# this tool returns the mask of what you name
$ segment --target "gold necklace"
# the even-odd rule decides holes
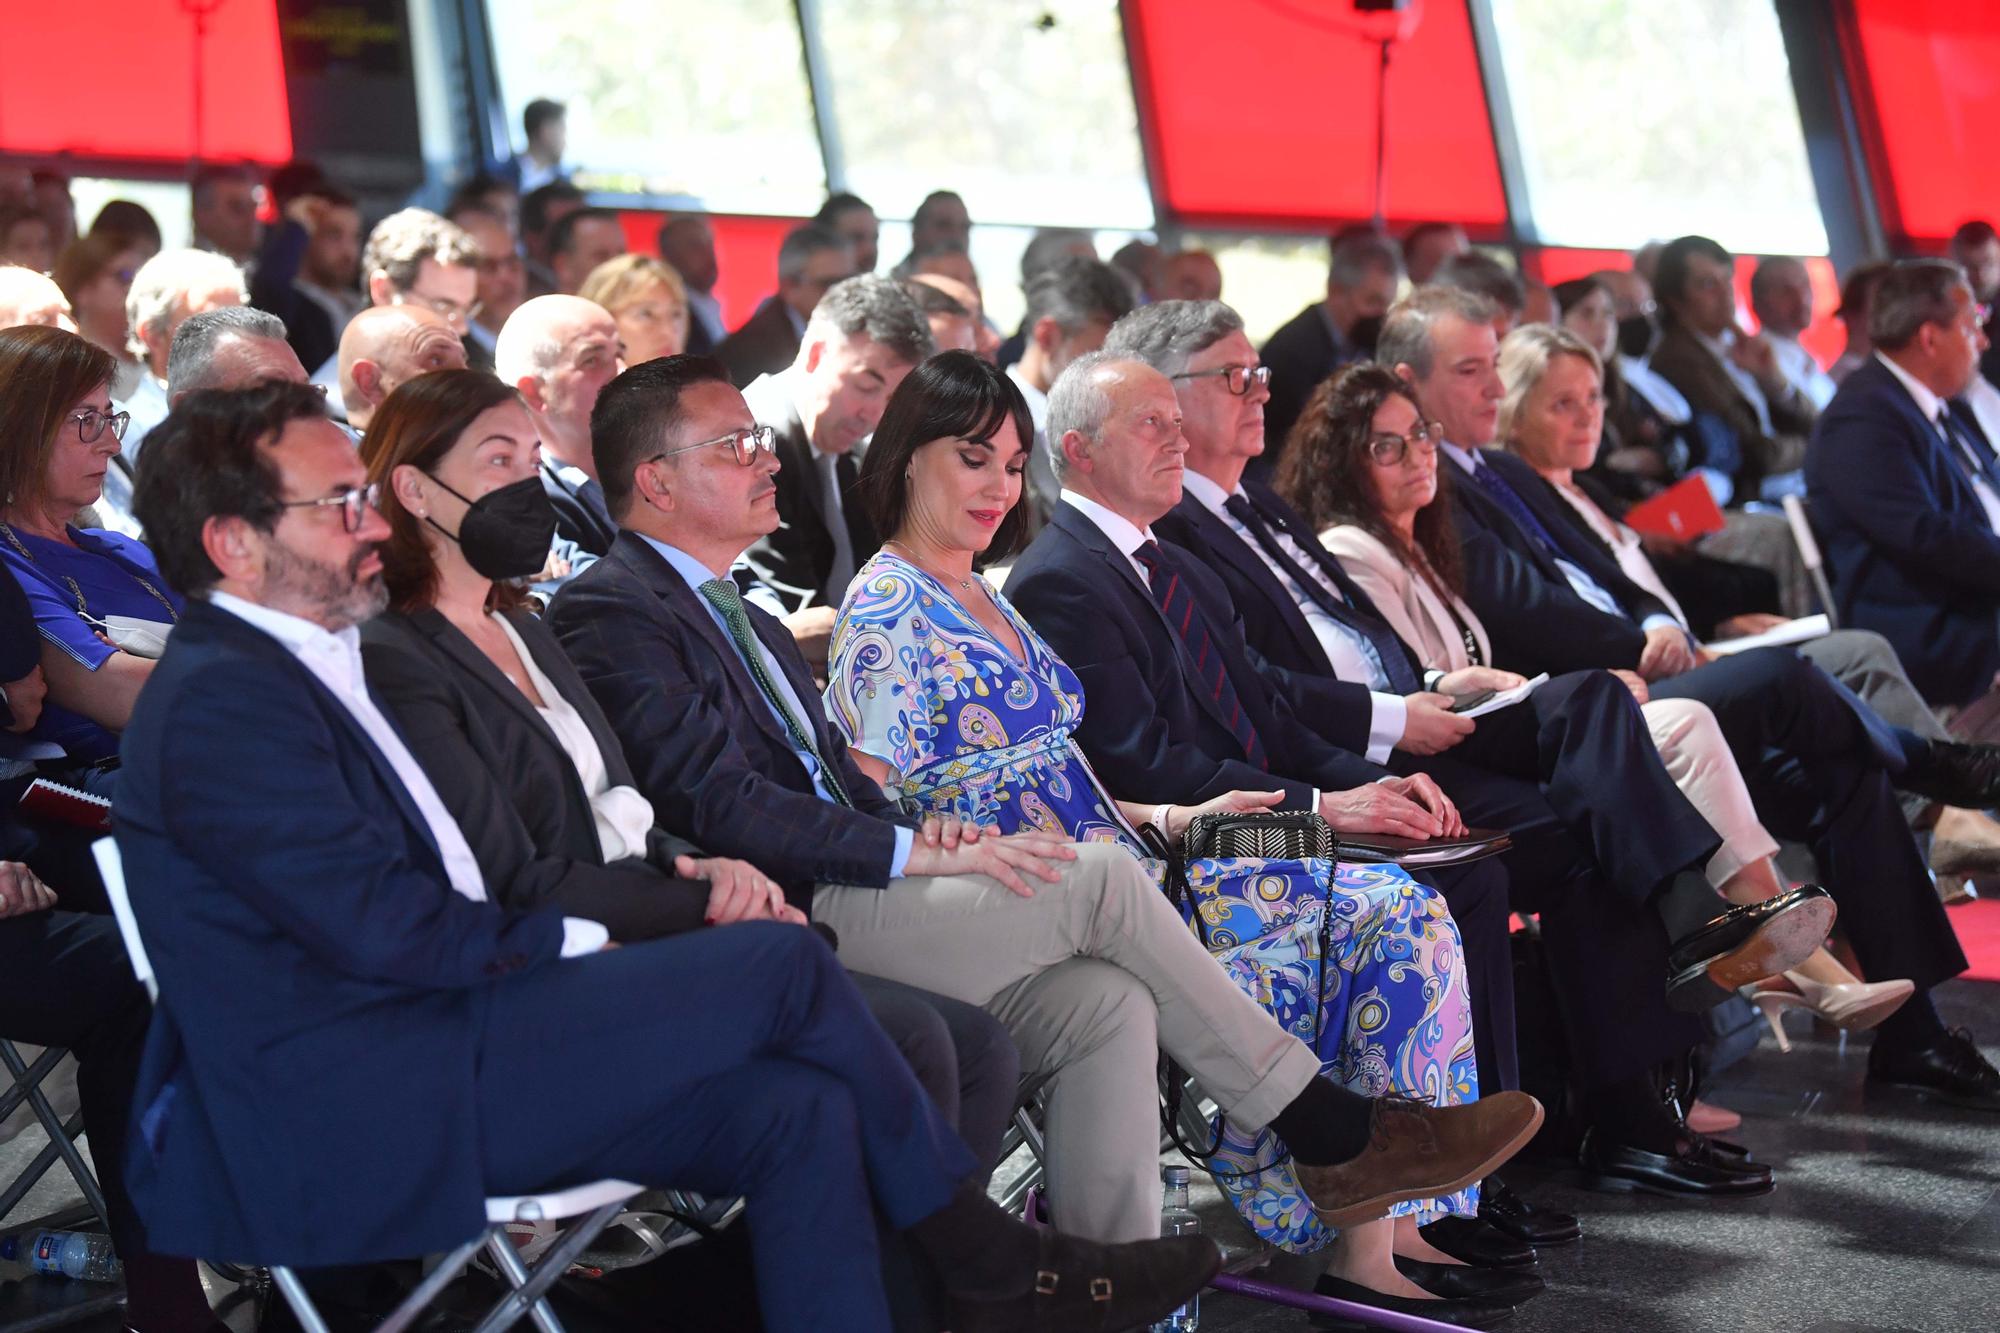
[[[970,575],[962,579],[949,579],[945,576],[938,576],[917,559],[912,549],[898,540],[890,539],[884,543],[885,547],[896,547],[905,553],[904,558],[912,565],[942,582],[948,581],[954,582],[961,591],[970,592],[973,586],[973,579]]]
[[[125,565],[123,561],[114,559],[113,563],[123,569],[165,608],[169,616],[169,623],[178,623],[178,614],[173,605],[148,579]],[[57,575],[67,585],[76,602],[78,614],[93,625],[103,623],[91,614],[79,585],[69,575]],[[19,538],[9,524],[0,523],[0,535],[31,565],[39,567],[39,563]]]

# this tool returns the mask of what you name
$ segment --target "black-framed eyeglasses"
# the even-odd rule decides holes
[[[279,502],[279,508],[320,508],[341,506],[341,517],[344,530],[349,533],[359,532],[367,511],[378,507],[381,486],[379,482],[349,489],[338,494],[316,499]]]
[[[738,430],[725,435],[667,450],[649,457],[645,462],[653,462],[670,456],[724,443],[730,444],[738,464],[747,467],[753,465],[759,452],[775,453],[775,429],[768,425],[759,426]]]
[[[103,413],[93,408],[86,408],[71,414],[69,419],[77,423],[79,439],[86,444],[93,444],[100,440],[106,428],[110,429],[115,439],[121,441],[129,426],[131,413],[124,411]]]
[[[1271,368],[1263,365],[1253,366],[1229,365],[1199,372],[1182,372],[1168,377],[1174,380],[1220,377],[1224,379],[1229,392],[1238,396],[1247,395],[1252,385],[1268,386],[1271,376]]]
[[[1408,434],[1375,433],[1370,436],[1367,445],[1372,462],[1381,466],[1396,466],[1405,461],[1410,450],[1419,449],[1434,453],[1444,434],[1442,424],[1435,421],[1422,421]]]

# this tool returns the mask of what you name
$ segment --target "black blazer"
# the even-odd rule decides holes
[[[1270,398],[1265,407],[1265,453],[1251,462],[1253,471],[1260,477],[1274,477],[1286,438],[1315,389],[1338,368],[1364,354],[1337,341],[1330,329],[1321,303],[1314,302],[1279,328],[1260,350],[1260,361],[1271,369]]]
[[[1016,563],[1006,582],[1006,595],[1079,677],[1085,689],[1085,710],[1076,738],[1110,790],[1127,800],[1200,802],[1234,789],[1285,790],[1285,809],[1311,809],[1313,789],[1345,790],[1387,777],[1389,771],[1328,743],[1298,716],[1289,697],[1270,688],[1255,666],[1223,584],[1192,553],[1167,547],[1180,563],[1242,704],[1267,751],[1272,772],[1262,771],[1244,759],[1241,745],[1205,687],[1186,647],[1127,560],[1094,523],[1069,504],[1058,504],[1047,525]]]
[[[607,552],[617,533],[617,528],[605,509],[601,487],[592,480],[574,488],[557,473],[559,465],[553,458],[544,457],[540,473],[542,487],[557,515],[557,536],[573,542],[582,549],[600,557]]]
[[[0,562],[0,685],[25,678],[39,665],[41,642],[29,603],[10,569]],[[13,724],[13,714],[4,702],[0,700],[0,726]]]
[[[671,875],[675,854],[700,854],[693,845],[655,828],[646,856],[605,864],[590,806],[575,764],[523,692],[439,611],[425,608],[409,615],[387,612],[361,630],[368,686],[393,720],[467,838],[494,902],[524,911],[553,904],[569,915],[600,921],[621,942],[693,930],[703,924],[709,886]],[[519,610],[507,616],[543,674],[578,712],[600,750],[612,785],[635,786],[617,738],[551,632],[532,616]]]
[[[567,584],[551,605],[550,624],[621,741],[638,782],[664,828],[698,841],[714,855],[746,859],[784,886],[792,903],[806,908],[816,882],[886,887],[899,825],[916,827],[851,760],[844,740],[827,724],[811,674],[783,624],[753,605],[747,608],[754,631],[779,663],[807,713],[815,746],[855,803],[851,810],[821,798],[764,696],[705,604],[661,555],[631,532],[621,532],[608,555]]]
[[[1805,463],[1809,502],[1843,624],[1878,631],[1891,641],[1923,696],[1937,703],[1962,704],[1987,692],[2000,665],[2000,543],[1968,479],[1969,463],[1954,458],[1893,372],[1872,359],[1847,377],[1819,420]],[[1953,421],[1976,448],[1991,448],[1968,411],[1953,403]]]
[[[747,549],[734,574],[745,591],[760,584],[775,593],[789,613],[818,604],[838,609],[845,595],[844,587],[827,596],[825,586],[834,560],[834,543],[824,505],[824,492],[809,438],[783,376],[766,376],[743,391],[756,422],[774,428],[780,468],[775,480],[780,526]],[[852,548],[856,571],[882,544],[856,486],[859,456],[854,452],[835,462],[841,482],[843,518]]]
[[[775,373],[791,365],[796,358],[801,342],[782,299],[773,295],[743,324],[714,347],[713,354],[727,369],[736,387],[745,388],[761,376]]]

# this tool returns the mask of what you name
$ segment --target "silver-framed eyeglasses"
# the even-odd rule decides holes
[[[1420,421],[1409,434],[1374,433],[1368,438],[1367,446],[1372,461],[1379,466],[1395,466],[1404,462],[1410,451],[1416,449],[1434,453],[1444,434],[1442,424],[1435,421]]]
[[[735,431],[725,435],[663,451],[644,461],[651,462],[675,455],[725,443],[730,444],[737,462],[746,467],[755,464],[759,451],[775,454],[775,429],[768,425],[760,425]]]
[[[279,502],[279,508],[321,508],[341,506],[341,517],[344,530],[351,534],[360,530],[367,511],[377,508],[381,490],[381,483],[369,483],[337,494],[316,499]]]
[[[99,441],[108,426],[115,440],[121,441],[129,426],[130,412],[122,411],[103,413],[94,408],[86,408],[70,414],[69,419],[77,423],[79,439],[85,444],[93,444]]]
[[[1268,386],[1271,376],[1271,369],[1267,366],[1228,365],[1199,372],[1182,372],[1168,377],[1173,380],[1222,377],[1230,393],[1239,396],[1247,395],[1252,385]]]
[[[456,320],[468,323],[476,319],[483,310],[483,302],[477,299],[464,306],[449,298],[430,296],[412,291],[403,291],[393,294],[392,303],[419,305],[429,309],[449,322]]]

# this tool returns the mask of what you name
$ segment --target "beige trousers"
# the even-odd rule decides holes
[[[1650,700],[1641,709],[1663,764],[1675,785],[1724,840],[1706,868],[1706,876],[1717,889],[1748,864],[1776,855],[1778,842],[1761,824],[1734,757],[1709,706],[1693,699]]]
[[[837,930],[844,965],[986,1007],[1007,1026],[1022,1054],[1024,1074],[1050,1079],[1047,1185],[1057,1228],[1103,1242],[1157,1236],[1160,1204],[1157,1054],[1165,1049],[1246,1130],[1266,1126],[1318,1073],[1318,1059],[1232,983],[1196,939],[1136,858],[1110,844],[1077,844],[1078,855],[1058,885],[1033,881],[1035,896],[1023,899],[988,877],[898,878],[886,890],[824,885],[815,894],[812,916]]]

